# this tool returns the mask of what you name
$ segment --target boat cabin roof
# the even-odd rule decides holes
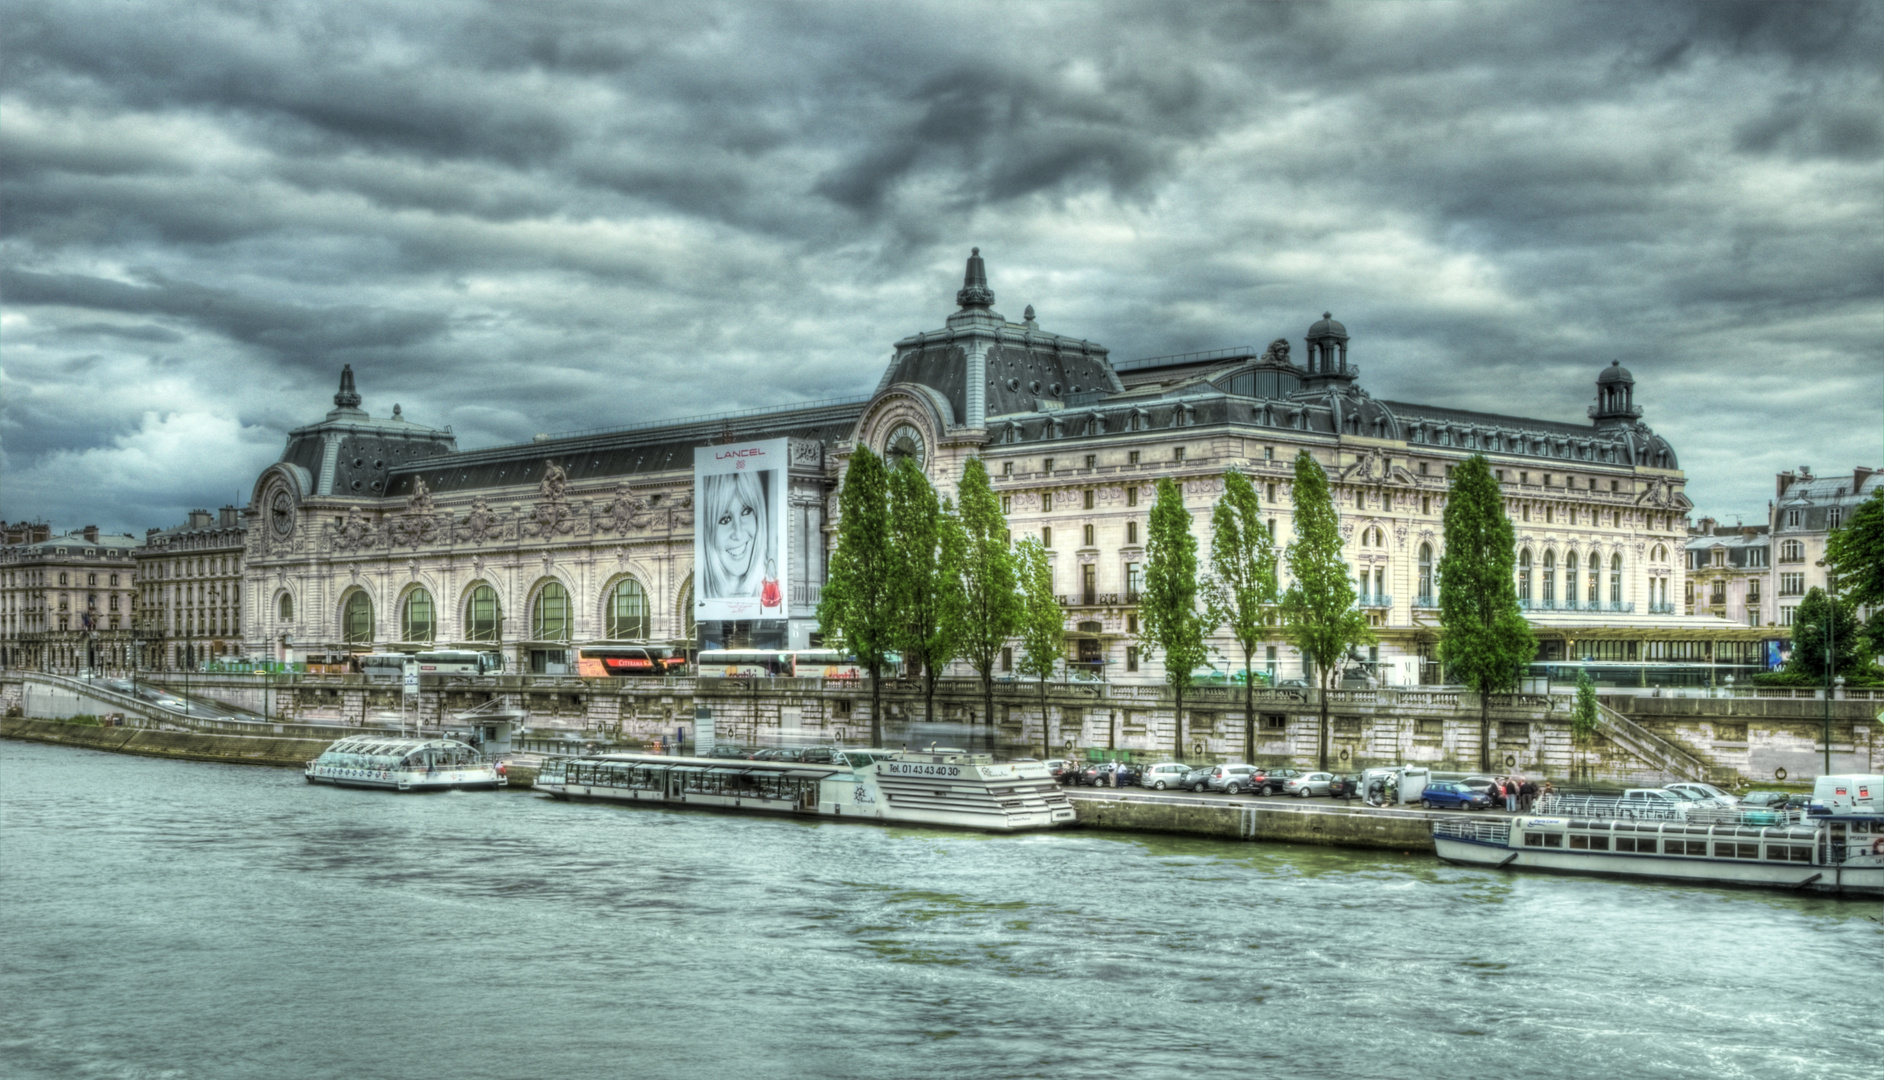
[[[342,739],[331,745],[326,752],[355,754],[380,757],[404,757],[416,750],[433,749],[476,752],[473,748],[462,742],[449,739],[419,739],[391,738],[381,735],[363,735]]]

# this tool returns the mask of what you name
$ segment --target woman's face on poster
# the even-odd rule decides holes
[[[736,484],[728,484],[729,494],[713,523],[713,551],[721,569],[728,579],[736,580],[748,574],[755,563],[759,539],[761,508],[752,504]]]

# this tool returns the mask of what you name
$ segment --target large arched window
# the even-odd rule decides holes
[[[532,641],[567,641],[570,637],[569,597],[565,589],[559,583],[551,582],[544,586],[537,596],[532,613]]]
[[[1532,568],[1533,564],[1531,551],[1527,549],[1520,552],[1518,562],[1518,596],[1521,604],[1528,606],[1533,598],[1532,585]]]
[[[1547,611],[1554,607],[1556,598],[1556,559],[1554,551],[1547,551],[1543,558],[1543,566],[1541,574],[1541,600],[1544,607]]]
[[[1621,605],[1623,598],[1623,559],[1620,553],[1612,554],[1611,567],[1611,591],[1610,600],[1613,605]]]
[[[605,636],[612,640],[646,640],[650,630],[650,614],[646,593],[638,581],[627,579],[617,584],[610,594]]]
[[[1578,579],[1579,557],[1574,551],[1566,555],[1565,565],[1564,598],[1567,607],[1573,608],[1578,598]]]
[[[1602,570],[1602,561],[1598,552],[1592,551],[1586,558],[1587,576],[1587,601],[1591,611],[1600,609]]]
[[[1804,548],[1803,543],[1797,540],[1787,540],[1782,543],[1780,561],[1785,562],[1799,562],[1804,560]]]
[[[422,588],[414,588],[405,598],[401,616],[401,640],[408,642],[432,642],[437,629],[433,599],[428,591]]]
[[[1432,607],[1434,603],[1432,548],[1430,544],[1422,543],[1418,552],[1418,605]]]
[[[279,598],[278,607],[278,613],[280,621],[291,621],[294,616],[294,604],[292,595],[284,591]]]
[[[349,644],[371,643],[373,639],[373,616],[371,600],[364,591],[356,590],[348,595],[343,608],[343,640]]]
[[[467,640],[474,642],[497,642],[501,640],[502,613],[496,592],[491,586],[481,584],[473,589],[468,602],[465,623]]]

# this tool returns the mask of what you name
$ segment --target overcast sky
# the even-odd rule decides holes
[[[1378,397],[1584,423],[1596,373],[1614,357],[1633,370],[1646,421],[1676,445],[1699,514],[1761,520],[1777,469],[1884,464],[1883,5],[1873,4],[991,4],[254,3],[0,0],[0,362],[0,517],[132,531],[178,523],[188,508],[242,501],[291,428],[321,417],[348,362],[370,411],[453,428],[467,449],[552,432],[870,392],[897,338],[944,323],[970,246],[980,246],[1003,314],[1035,305],[1043,329],[1103,342],[1116,360],[1291,338],[1329,309],[1348,326],[1363,385]]]

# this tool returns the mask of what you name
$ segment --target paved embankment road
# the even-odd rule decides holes
[[[324,751],[333,740],[271,737],[158,730],[125,726],[100,726],[57,721],[10,718],[0,721],[0,737],[152,757],[298,768]]]
[[[1143,793],[1072,789],[1067,793],[1077,811],[1079,824],[1086,827],[1391,850],[1409,852],[1433,852],[1431,821],[1449,816],[1445,813],[1326,804],[1307,804],[1291,800],[1231,800]]]

